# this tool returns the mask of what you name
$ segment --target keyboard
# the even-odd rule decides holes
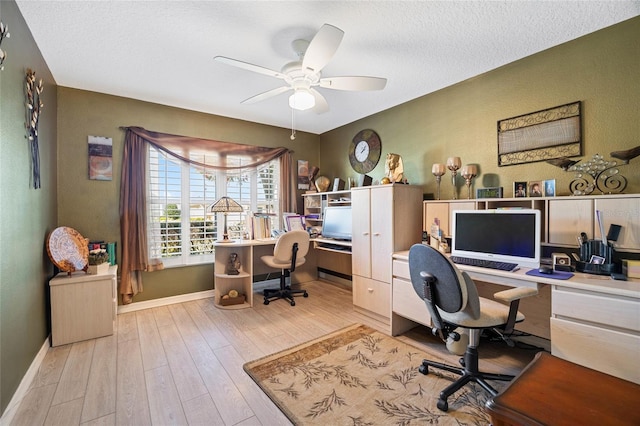
[[[319,247],[327,249],[342,251],[351,251],[351,247],[342,245],[327,243],[319,243]]]
[[[518,265],[514,263],[486,260],[469,258],[457,256],[451,256],[451,260],[455,263],[464,265],[481,267],[500,270],[507,271],[513,271],[517,269]]]

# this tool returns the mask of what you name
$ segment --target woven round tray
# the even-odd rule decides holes
[[[86,270],[88,263],[88,245],[87,241],[79,232],[72,228],[66,227],[58,227],[49,234],[46,244],[47,252],[51,260],[57,268],[64,272],[70,273],[75,271]]]

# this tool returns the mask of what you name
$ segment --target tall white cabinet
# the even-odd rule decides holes
[[[392,269],[392,254],[397,251],[406,250],[413,244],[421,242],[422,224],[422,188],[417,186],[394,184],[367,187],[351,188],[351,199],[353,223],[352,236],[352,261],[353,301],[355,309],[380,323],[380,327],[390,332],[390,325],[392,298],[391,291]]]

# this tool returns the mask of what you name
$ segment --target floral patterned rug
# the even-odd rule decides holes
[[[432,355],[363,325],[356,324],[320,338],[281,352],[245,364],[244,369],[291,421],[297,425],[415,425],[422,424],[445,425],[489,425],[491,420],[483,407],[489,395],[476,384],[467,385],[448,399],[449,411],[443,412],[436,408],[438,393],[457,377],[453,374],[430,369],[428,376],[418,373],[418,367],[424,358],[436,360]],[[502,385],[498,382],[494,382],[498,390]]]

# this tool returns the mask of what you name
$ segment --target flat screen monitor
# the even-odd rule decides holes
[[[334,206],[325,208],[323,218],[322,237],[327,238],[331,238],[339,240],[346,240],[350,241],[352,238],[352,221],[351,206]]]
[[[452,240],[451,255],[455,256],[514,263],[526,268],[539,268],[540,263],[541,223],[540,211],[533,209],[499,209],[495,210],[475,210],[467,211],[463,210],[453,211],[452,224]]]

